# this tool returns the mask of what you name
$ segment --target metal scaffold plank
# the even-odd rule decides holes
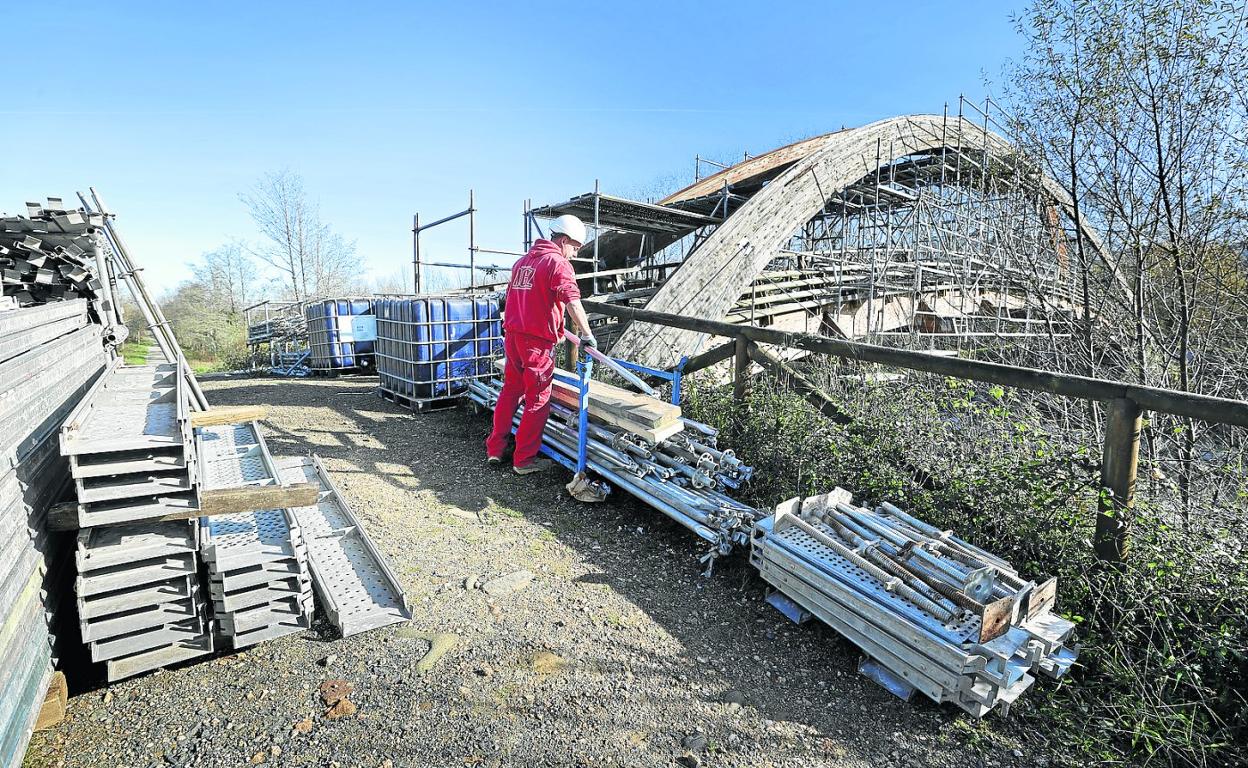
[[[236,649],[267,639],[271,639],[310,627],[313,606],[311,585],[307,570],[307,554],[300,528],[286,509],[262,509],[201,517],[201,553],[209,575],[209,590],[220,631]],[[208,494],[225,489],[278,486],[281,482],[257,422],[213,424],[195,428],[203,490]]]
[[[411,613],[401,585],[316,457],[290,457],[276,459],[281,477],[286,482],[311,482],[321,487],[320,501],[314,506],[294,508],[290,511],[302,530],[307,546],[313,585],[331,621],[345,637],[370,629],[409,620]]]
[[[1038,586],[1022,579],[1006,561],[920,520],[886,502],[873,510],[853,505],[849,494],[838,488],[831,493],[783,502],[773,515],[757,522],[752,540],[751,562],[768,583],[859,647],[869,660],[860,665],[860,672],[905,700],[916,690],[937,702],[952,702],[977,718],[996,708],[1005,709],[1034,683],[1033,670],[1059,677],[1071,667],[1078,650],[1066,647],[1074,626],[1051,612],[1056,587],[1053,579]]]
[[[176,366],[163,365],[129,368],[113,365],[63,424],[61,438],[62,452],[66,455],[109,453],[185,446],[189,441],[189,413],[182,388],[182,379],[176,376]]]

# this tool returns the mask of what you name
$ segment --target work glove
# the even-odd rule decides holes
[[[598,347],[598,343],[595,337],[591,334],[581,336],[581,343],[587,347],[597,349]]]

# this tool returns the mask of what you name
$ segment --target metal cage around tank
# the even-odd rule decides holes
[[[493,360],[502,355],[502,294],[492,293],[472,295],[455,294],[383,297],[376,299],[377,338],[375,355],[381,395],[415,410],[423,410],[452,401],[465,393],[469,381],[491,376]]]
[[[339,297],[308,302],[305,308],[310,356],[308,362],[310,368],[315,374],[330,375],[341,373],[371,373],[375,370],[374,360],[376,332],[374,314],[375,297]]]

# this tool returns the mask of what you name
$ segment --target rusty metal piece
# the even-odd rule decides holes
[[[1055,605],[1057,585],[1057,578],[1053,577],[1042,583],[1030,593],[1025,612],[1028,620],[1033,619],[1041,614],[1052,610]]]

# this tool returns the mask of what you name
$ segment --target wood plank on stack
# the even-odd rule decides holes
[[[589,413],[591,420],[620,428],[642,437],[653,443],[658,443],[683,430],[680,407],[646,395],[630,391],[601,381],[590,380]],[[576,387],[556,379],[553,383],[551,399],[572,410],[579,408],[579,394]],[[495,369],[501,374],[505,371],[506,362],[503,358],[494,362]],[[573,373],[557,368],[555,373],[575,377]]]
[[[285,509],[269,509],[201,517],[202,555],[209,571],[209,589],[221,632],[236,650],[310,627],[313,602],[306,547],[299,526]],[[278,485],[282,483],[257,422],[203,426],[195,428],[205,493],[224,488]]]

